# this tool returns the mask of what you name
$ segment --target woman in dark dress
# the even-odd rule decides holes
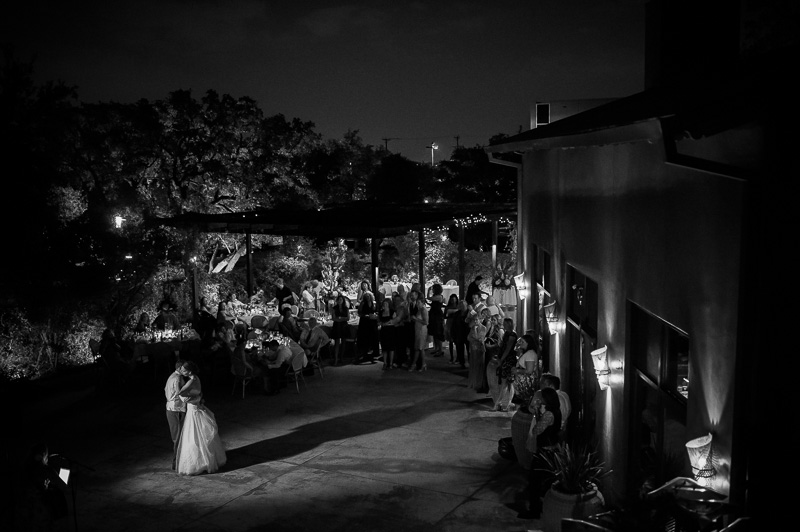
[[[450,364],[455,364],[454,347],[455,344],[453,330],[453,323],[459,307],[459,299],[457,294],[451,294],[448,301],[447,305],[444,310],[445,314],[445,323],[444,328],[445,338],[448,342],[449,346]]]
[[[331,336],[334,341],[334,365],[338,365],[339,357],[343,341],[348,335],[349,307],[343,295],[339,294],[336,298],[335,303],[331,309],[331,313],[333,322]]]
[[[391,370],[396,346],[396,327],[393,321],[395,314],[392,306],[392,302],[389,298],[385,298],[382,302],[380,311],[378,313],[379,331],[380,347],[383,357],[383,370]]]
[[[353,363],[356,364],[369,360],[372,364],[376,362],[368,355],[371,350],[376,356],[379,349],[378,344],[378,317],[377,310],[372,292],[367,291],[362,294],[358,307],[359,323],[357,331],[357,354]]]
[[[498,355],[498,367],[496,371],[498,386],[496,393],[492,393],[495,404],[497,410],[505,411],[513,398],[513,381],[517,359],[515,348],[518,338],[518,336],[514,329],[514,321],[510,318],[504,318],[503,323],[504,333],[502,338]]]
[[[469,307],[466,300],[461,300],[457,311],[454,315],[451,330],[451,336],[455,345],[457,361],[462,368],[466,368],[466,357],[465,353],[467,344],[467,339],[470,328],[467,322],[469,315]]]
[[[444,306],[443,289],[441,284],[435,283],[431,288],[429,315],[428,334],[432,337],[434,347],[433,356],[438,357],[443,356],[442,346],[444,339],[444,322],[445,318],[444,311]]]

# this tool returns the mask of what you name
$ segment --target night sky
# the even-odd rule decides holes
[[[446,158],[454,145],[485,145],[492,135],[529,129],[530,104],[540,101],[628,96],[644,89],[644,0],[516,0],[415,2],[406,0],[337,2],[232,0],[228,1],[174,0],[43,2],[32,0],[7,8],[0,22],[0,40],[13,43],[17,59],[28,60],[35,54],[35,80],[60,80],[77,87],[80,100],[132,102],[142,98],[157,100],[177,89],[190,89],[198,99],[209,89],[239,97],[254,98],[267,116],[279,113],[316,123],[316,130],[327,138],[339,138],[349,129],[358,130],[367,144],[387,145],[391,151],[419,161],[430,161],[430,142],[440,145],[435,159]]]

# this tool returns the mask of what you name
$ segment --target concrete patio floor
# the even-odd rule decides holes
[[[146,364],[129,387],[100,393],[91,385],[15,399],[16,427],[5,451],[10,463],[18,463],[35,441],[48,441],[51,451],[70,458],[75,481],[67,493],[71,508],[74,494],[76,512],[59,521],[56,530],[106,531],[255,531],[259,530],[362,531],[522,531],[539,529],[539,520],[518,519],[516,511],[506,506],[522,496],[526,486],[526,471],[496,454],[498,438],[510,435],[510,414],[491,411],[491,399],[466,387],[467,370],[448,364],[447,358],[428,358],[428,372],[381,371],[381,364],[326,366],[324,375],[306,376],[299,395],[292,384],[273,397],[264,395],[259,382],[249,384],[246,398],[231,395],[231,383],[225,375],[214,382],[202,376],[207,406],[215,413],[229,462],[217,473],[183,478],[171,470],[171,443],[164,411],[163,387],[167,375],[155,377]]]

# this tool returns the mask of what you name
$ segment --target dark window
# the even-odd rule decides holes
[[[550,123],[550,103],[536,103],[536,125],[543,125]]]
[[[645,482],[652,489],[677,476],[687,476],[689,472],[688,458],[685,450],[686,434],[686,400],[688,396],[688,366],[689,340],[686,334],[634,304],[628,303],[630,321],[629,334],[630,353],[635,377],[632,416],[632,441],[630,489],[636,493]]]
[[[596,325],[598,320],[598,287],[597,283],[569,265],[567,271],[567,317],[595,339],[597,335]]]

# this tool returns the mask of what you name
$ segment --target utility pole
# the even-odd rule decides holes
[[[426,149],[430,149],[431,151],[431,165],[433,168],[434,164],[434,150],[438,150],[439,147],[437,143],[431,143],[431,145],[427,146],[426,145]]]
[[[454,137],[456,141],[456,149],[458,149],[460,147],[459,142],[460,137],[461,136],[457,135]]]
[[[383,142],[384,140],[384,145],[385,151],[388,151],[388,141],[397,139],[395,138],[382,138]]]

